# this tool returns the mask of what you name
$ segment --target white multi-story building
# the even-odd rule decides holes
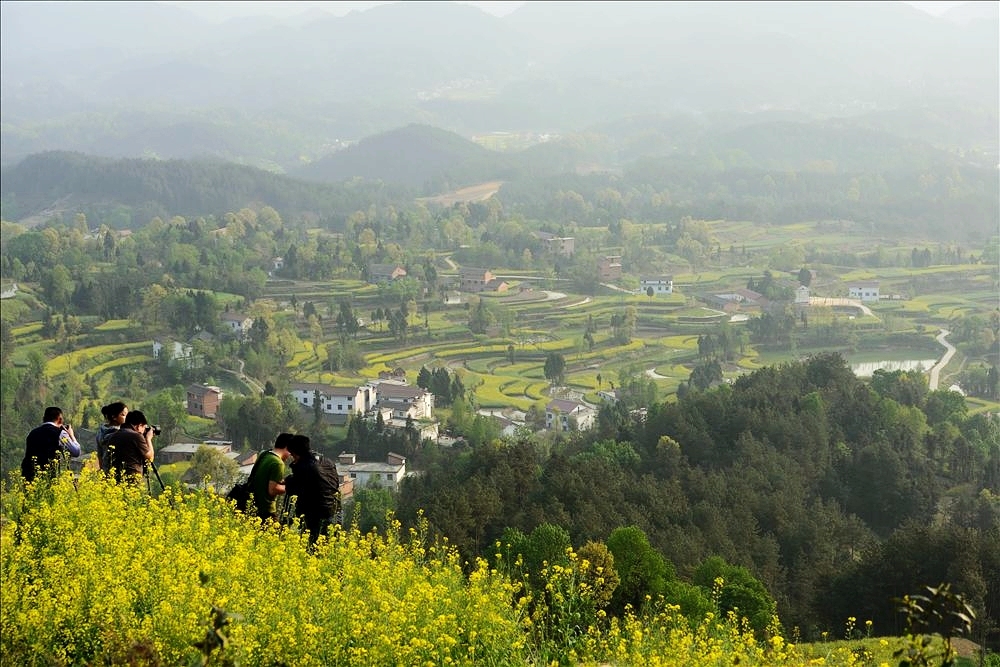
[[[368,384],[358,387],[340,387],[317,383],[294,383],[291,387],[291,392],[297,403],[306,407],[314,408],[317,397],[320,402],[321,410],[324,414],[337,415],[363,414],[376,407],[375,388]]]
[[[226,329],[240,340],[246,339],[254,322],[254,319],[244,314],[235,312],[223,312],[220,316],[221,321]]]

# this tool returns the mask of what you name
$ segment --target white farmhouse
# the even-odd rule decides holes
[[[863,302],[878,302],[880,298],[879,291],[879,281],[859,281],[848,284],[848,288],[849,298],[861,300]]]
[[[373,486],[390,490],[394,492],[398,491],[400,483],[406,474],[405,457],[389,451],[385,462],[357,462],[355,453],[341,453],[338,457],[336,464],[339,476],[352,480],[355,489]]]
[[[587,430],[593,426],[597,415],[594,410],[585,404],[575,401],[560,399],[554,399],[546,405],[546,428],[550,430],[563,431],[572,431],[574,423],[578,430]]]
[[[649,288],[652,288],[654,295],[665,294],[671,294],[673,291],[673,280],[672,276],[655,276],[651,277],[641,277],[640,284],[639,294],[648,294]]]

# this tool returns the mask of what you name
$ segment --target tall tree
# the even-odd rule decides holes
[[[544,377],[554,384],[562,384],[564,378],[566,362],[564,356],[556,352],[549,352],[546,356],[543,371]]]

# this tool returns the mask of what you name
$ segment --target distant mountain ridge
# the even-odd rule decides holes
[[[332,155],[282,175],[256,168],[209,160],[112,159],[60,151],[37,154],[1,170],[0,188],[6,219],[19,220],[49,209],[58,201],[65,206],[114,208],[115,204],[147,209],[147,215],[203,215],[237,209],[252,203],[271,205],[284,213],[303,212],[344,217],[377,201],[407,202],[418,196],[429,196],[488,181],[529,183],[562,175],[601,172],[616,173],[642,163],[689,175],[733,169],[780,173],[817,171],[845,175],[886,173],[909,174],[943,166],[983,167],[993,156],[949,153],[912,138],[900,137],[877,128],[836,119],[822,120],[780,113],[746,115],[637,117],[595,127],[591,132],[566,135],[511,154],[491,151],[450,131],[415,123],[369,137]]]
[[[418,122],[464,135],[500,130],[570,134],[611,119],[634,115],[782,109],[841,116],[914,107],[945,99],[956,108],[984,109],[995,116],[998,103],[997,20],[988,16],[961,22],[932,17],[904,3],[746,3],[550,2],[532,1],[502,19],[458,3],[394,3],[339,17],[302,17],[297,21],[257,19],[213,25],[182,9],[151,3],[1,3],[0,88],[4,111],[0,159],[5,165],[42,150],[74,150],[119,157],[147,155],[187,159],[198,146],[202,154],[290,171],[330,154],[334,146]],[[192,121],[200,128],[196,138],[182,134]]]

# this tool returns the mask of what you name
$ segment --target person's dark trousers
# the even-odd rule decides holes
[[[305,524],[310,533],[309,544],[312,545],[316,543],[320,535],[328,535],[330,526],[333,518],[328,515],[305,515],[304,520]]]

